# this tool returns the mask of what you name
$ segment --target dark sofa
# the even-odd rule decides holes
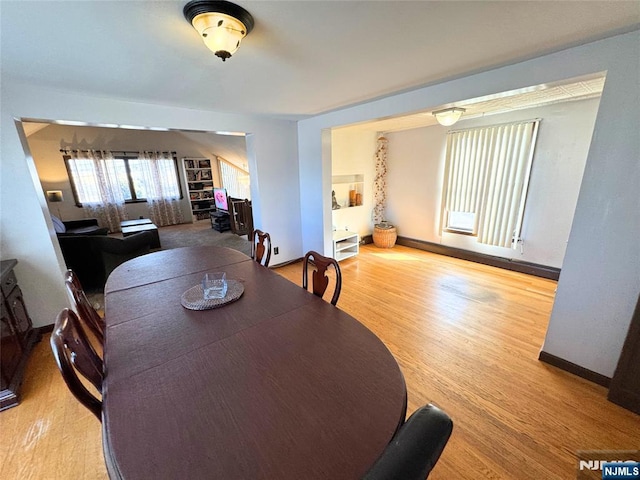
[[[54,225],[54,228],[58,236],[63,235],[75,235],[79,234],[86,235],[107,235],[109,231],[107,227],[100,227],[98,224],[98,220],[94,218],[77,220],[63,221],[52,215],[51,217]]]
[[[76,273],[85,290],[103,289],[107,278],[113,269],[125,261],[150,252],[153,236],[150,232],[141,232],[124,238],[112,237],[101,235],[59,234],[58,239],[67,267]]]

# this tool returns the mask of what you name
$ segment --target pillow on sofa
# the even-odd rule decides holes
[[[66,232],[66,228],[64,224],[60,219],[55,216],[51,215],[51,217],[54,227],[55,232],[58,233],[64,233]]]

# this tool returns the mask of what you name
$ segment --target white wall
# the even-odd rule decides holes
[[[453,102],[605,71],[607,78],[597,117],[549,328],[543,349],[547,352],[608,377],[614,372],[640,289],[640,257],[636,242],[640,235],[640,196],[637,191],[640,180],[640,104],[638,82],[640,51],[640,32],[635,31],[512,65],[434,85],[303,120],[298,125],[301,198],[303,217],[323,220],[323,225],[301,230],[303,248],[324,246],[325,252],[331,251],[330,179],[330,157],[323,152],[322,131],[334,126],[350,124],[433,108]]]
[[[275,245],[279,246],[280,254],[271,260],[275,264],[297,258],[301,255],[300,213],[296,133],[296,126],[293,122],[239,115],[122,101],[117,99],[72,94],[3,81],[1,87],[1,146],[2,156],[0,186],[0,249],[3,259],[15,258],[19,261],[16,271],[31,316],[36,326],[51,324],[59,311],[67,305],[63,282],[64,263],[58,247],[52,241],[54,233],[33,160],[24,157],[29,145],[22,144],[14,118],[37,120],[67,120],[101,124],[120,124],[190,130],[218,131],[222,130],[250,132],[247,142],[249,169],[252,180],[252,197],[256,205],[254,216],[256,227],[270,232]]]
[[[332,166],[331,143],[331,128],[322,128],[323,122],[316,122],[313,118],[298,123],[298,138],[300,201],[301,213],[302,251],[306,252],[313,250],[328,256],[332,256],[332,232],[331,187]]]
[[[443,160],[445,153],[445,128],[438,126],[420,128],[399,132],[384,134],[389,141],[388,146],[387,199],[386,215],[389,222],[396,226],[399,236],[436,243],[440,243],[439,222],[444,170]]]
[[[640,235],[640,88],[640,36],[637,32],[623,36],[632,43],[620,45],[619,50],[610,52],[607,79],[596,121],[596,126],[584,174],[561,276],[543,350],[608,377],[613,375],[640,290],[640,251],[637,246]]]
[[[373,132],[338,129],[332,132],[331,146],[332,156],[332,176],[341,175],[363,175],[363,202],[361,206],[342,208],[332,211],[332,229],[358,232],[360,236],[369,235],[373,232],[372,212],[373,208],[373,183],[375,175],[375,155],[377,135]],[[335,185],[331,188],[341,188]]]
[[[387,217],[398,229],[399,235],[490,255],[561,268],[598,108],[599,98],[587,100],[567,102],[462,121],[450,129],[440,125],[386,134],[389,141],[388,172],[388,196]],[[483,245],[477,242],[476,237],[445,232],[440,235],[440,217],[447,131],[465,129],[524,120],[541,118],[522,230],[523,245],[521,250]]]

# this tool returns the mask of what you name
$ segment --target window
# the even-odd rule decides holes
[[[146,152],[136,156],[95,151],[71,156],[66,154],[63,158],[66,164],[75,199],[77,205],[104,203],[105,198],[120,198],[127,202],[138,202],[157,197],[157,192],[160,186],[164,197],[181,198],[181,191],[177,171],[177,159],[170,155],[150,155]]]
[[[248,172],[225,160],[219,157],[218,158],[222,182],[222,186],[227,190],[227,194],[232,197],[242,199],[251,199],[250,188],[250,178]]]
[[[442,218],[443,229],[451,232],[477,235],[479,243],[490,245],[516,248],[520,234],[539,120],[450,132],[447,135],[447,145]]]

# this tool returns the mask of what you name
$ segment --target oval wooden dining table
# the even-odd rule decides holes
[[[103,386],[103,442],[106,465],[111,478],[134,479],[359,479],[376,460],[404,420],[406,411],[406,386],[396,360],[382,342],[356,319],[240,253],[224,247],[187,247],[156,252],[127,261],[112,272],[105,287],[105,378]],[[181,294],[200,282],[205,272],[226,271],[227,278],[241,282],[245,291],[238,300],[215,309],[196,311],[181,306]]]

